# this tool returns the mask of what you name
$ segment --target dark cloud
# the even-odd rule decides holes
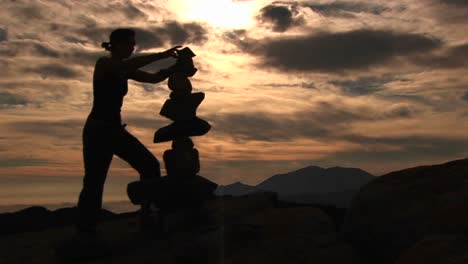
[[[153,118],[138,117],[126,115],[125,122],[131,127],[136,126],[136,127],[148,129],[155,130],[159,128],[170,124],[172,122],[162,117],[157,116]],[[150,109],[153,110],[159,114],[159,109]]]
[[[25,105],[29,103],[29,101],[25,98],[21,96],[20,96],[5,92],[0,92],[0,108],[2,108],[20,105]]]
[[[428,54],[416,56],[415,60],[419,65],[424,66],[435,68],[462,68],[467,67],[468,63],[466,59],[468,56],[468,43],[448,48],[441,54]]]
[[[317,164],[351,164],[355,166],[368,166],[374,162],[405,162],[416,159],[434,159],[458,157],[466,156],[468,147],[468,139],[449,137],[439,137],[426,135],[416,136],[387,136],[379,137],[370,135],[353,133],[350,127],[351,123],[363,121],[382,120],[385,116],[389,118],[408,117],[409,106],[398,106],[373,116],[365,114],[361,116],[357,113],[347,113],[338,109],[333,110],[333,106],[327,107],[318,107],[317,112],[303,113],[294,117],[277,115],[255,113],[251,114],[232,114],[208,118],[213,125],[213,132],[223,133],[241,142],[245,140],[255,140],[276,142],[283,140],[293,142],[299,138],[308,138],[330,143],[338,141],[352,143],[363,147],[358,149],[339,151],[326,156],[324,160],[316,160]]]
[[[80,72],[77,71],[69,67],[61,65],[62,64],[48,63],[50,64],[45,64],[32,68],[27,68],[26,71],[35,73],[39,74],[42,78],[63,78],[65,79],[76,78],[80,76]]]
[[[0,168],[14,167],[35,166],[47,165],[51,163],[50,161],[44,159],[21,157],[19,158],[0,159]]]
[[[265,141],[292,140],[300,138],[329,139],[339,140],[343,131],[348,131],[352,124],[358,122],[366,122],[388,120],[413,117],[417,111],[406,104],[399,104],[388,107],[382,107],[378,109],[371,107],[364,107],[352,108],[341,105],[340,102],[333,104],[329,102],[321,102],[309,111],[305,111],[288,114],[274,114],[261,112],[245,113],[214,114],[207,117],[207,120],[212,123],[214,130],[238,140],[254,140]]]
[[[47,8],[43,6],[39,6],[40,2],[33,2],[31,3],[20,3],[20,6],[15,6],[17,7],[11,10],[18,16],[18,17],[23,18],[25,23],[28,23],[29,21],[42,20],[47,17],[44,13],[43,9]]]
[[[45,57],[57,58],[60,56],[60,52],[51,47],[48,43],[42,42],[35,40],[28,39],[24,40],[7,41],[4,45],[0,46],[0,55],[4,57],[16,57],[20,55],[29,55]]]
[[[85,122],[85,120],[68,120],[48,121],[44,120],[32,121],[22,121],[6,123],[5,126],[11,129],[17,133],[24,133],[36,136],[43,136],[52,138],[57,140],[59,139],[61,140],[73,138],[79,140],[81,136],[81,132]]]
[[[304,3],[300,5],[307,7],[311,9],[315,12],[323,16],[332,17],[338,17],[351,18],[355,16],[355,14],[362,13],[367,13],[377,15],[379,15],[386,11],[388,8],[384,6],[367,3],[357,2],[348,2],[334,1],[336,2],[324,3]]]
[[[100,4],[94,4],[89,6],[93,13],[100,14],[110,14],[116,19],[127,19],[124,23],[128,23],[128,21],[145,20],[145,21],[149,19],[148,15],[143,11],[134,3],[136,1],[107,1],[109,2],[104,2]],[[159,13],[153,13],[153,15],[159,15]]]
[[[148,17],[148,15],[132,4],[131,3],[129,0],[128,2],[120,3],[125,6],[122,7],[122,8],[123,13],[125,14],[127,18],[132,20],[139,19],[147,19]]]
[[[403,169],[409,167],[440,163],[452,160],[463,158],[468,156],[466,150],[468,146],[468,141],[461,139],[440,138],[422,137],[416,138],[394,138],[394,140],[402,140],[407,144],[393,145],[394,149],[387,149],[375,146],[371,143],[365,144],[361,148],[345,151],[341,151],[330,154],[321,159],[310,160],[308,164],[317,164],[321,166],[342,166],[357,167],[372,171],[375,175],[381,175],[399,169]],[[420,145],[412,144],[413,142],[422,144]]]
[[[395,80],[389,77],[382,77],[384,78],[376,77],[362,77],[355,80],[333,80],[328,82],[340,88],[344,94],[354,96],[367,95],[375,93],[381,91],[385,89],[385,84],[386,84]]]
[[[64,41],[75,44],[86,44],[87,42],[86,40],[72,36],[64,36],[63,39]]]
[[[0,29],[0,42],[8,40],[7,39],[7,31],[5,29],[1,28]]]
[[[464,0],[436,0],[436,2],[440,2],[440,3],[452,5],[464,7],[468,7],[468,1]]]
[[[208,38],[207,34],[207,30],[200,24],[196,23],[179,23],[175,21],[167,22],[163,27],[151,28],[146,30],[144,37],[140,38],[137,32],[138,45],[143,49],[155,47],[155,40],[159,47],[164,43],[168,43],[171,45],[203,44]]]
[[[301,25],[305,23],[304,17],[299,16],[297,11],[294,6],[273,5],[269,5],[264,7],[260,11],[260,13],[257,18],[261,23],[268,23],[273,25],[273,31],[278,32],[285,32],[290,28],[294,26]]]
[[[200,23],[181,23],[174,21],[168,21],[158,27],[133,28],[136,33],[136,38],[137,46],[142,50],[153,48],[160,48],[169,45],[182,45],[193,44],[202,45],[208,38],[208,32]],[[100,43],[108,40],[110,33],[116,28],[106,27],[85,27],[78,31],[79,34],[90,41],[95,43],[100,46]]]
[[[36,54],[47,57],[51,57],[56,58],[60,56],[60,53],[54,49],[50,47],[45,44],[41,43],[33,43],[33,46],[36,52]]]
[[[433,10],[434,16],[443,22],[451,24],[465,24],[468,20],[468,1],[464,0],[428,0],[430,5]]]
[[[462,101],[463,100],[468,102],[468,91],[466,91],[462,97]]]
[[[460,138],[425,136],[406,136],[384,137],[374,137],[363,135],[348,135],[343,137],[343,139],[356,143],[369,146],[378,146],[385,145],[394,147],[394,150],[381,150],[377,147],[371,151],[364,149],[359,151],[347,152],[342,153],[336,156],[351,162],[360,159],[369,162],[377,161],[382,162],[386,162],[390,161],[395,162],[411,160],[417,157],[417,159],[431,159],[443,157],[448,158],[466,156],[468,147],[468,140]]]
[[[74,49],[71,49],[62,54],[62,57],[64,61],[78,65],[93,67],[94,67],[95,64],[98,58],[102,56],[106,56],[108,54],[104,51],[93,51],[82,48],[78,48]]]
[[[325,32],[308,36],[278,38],[261,40],[234,38],[236,34],[227,35],[227,39],[233,42],[241,50],[261,57],[263,66],[274,68],[285,71],[299,71],[338,72],[349,70],[365,69],[369,67],[386,63],[395,58],[403,58],[418,54],[425,53],[440,47],[442,44],[440,40],[425,35],[408,33],[402,33],[379,30],[356,30],[352,31],[335,33]]]

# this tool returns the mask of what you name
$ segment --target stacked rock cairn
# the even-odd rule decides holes
[[[202,92],[192,93],[192,86],[189,78],[197,72],[192,58],[196,55],[187,47],[179,51],[174,73],[169,76],[168,86],[171,91],[170,97],[164,104],[159,114],[174,122],[157,130],[154,135],[154,143],[172,141],[172,148],[164,152],[163,158],[168,176],[150,180],[133,182],[128,185],[127,192],[130,199],[134,204],[152,203],[157,206],[160,210],[167,211],[198,207],[205,201],[213,197],[217,184],[210,181],[198,175],[200,168],[199,153],[190,137],[205,135],[211,128],[208,122],[197,117],[196,111],[206,95]]]

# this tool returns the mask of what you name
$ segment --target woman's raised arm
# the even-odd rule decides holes
[[[183,46],[174,46],[174,47],[163,52],[159,53],[155,53],[146,55],[142,55],[135,57],[123,60],[114,60],[110,58],[106,59],[106,63],[102,63],[99,68],[104,72],[125,72],[130,73],[134,72],[138,69],[155,61],[171,57],[176,57],[178,48]]]

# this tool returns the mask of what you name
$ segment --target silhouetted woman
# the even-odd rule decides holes
[[[79,197],[78,207],[79,215],[77,226],[78,232],[96,233],[97,218],[102,205],[103,188],[109,167],[114,154],[126,161],[139,173],[141,179],[160,177],[160,166],[158,161],[148,149],[136,138],[127,131],[122,124],[121,115],[121,108],[128,89],[127,80],[132,79],[140,82],[157,83],[166,79],[173,71],[174,67],[154,73],[150,73],[139,70],[139,68],[158,60],[176,56],[177,46],[163,52],[131,58],[135,45],[135,32],[130,29],[116,29],[111,33],[109,42],[102,43],[102,47],[110,52],[110,57],[100,57],[95,64],[93,80],[93,106],[83,130],[83,151],[85,172],[82,190]],[[147,209],[147,205],[142,207],[143,212]]]

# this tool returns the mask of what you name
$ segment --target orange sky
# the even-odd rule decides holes
[[[92,71],[96,59],[107,54],[99,46],[117,26],[137,28],[137,52],[158,52],[178,44],[188,46],[196,53],[195,63],[199,70],[192,80],[194,91],[206,92],[206,98],[198,110],[199,116],[211,123],[213,128],[206,136],[193,139],[201,155],[202,175],[223,185],[238,181],[255,185],[270,176],[310,165],[358,167],[377,175],[402,168],[445,161],[467,156],[468,82],[466,60],[468,53],[467,24],[468,4],[455,0],[389,1],[250,1],[246,0],[154,1],[18,1],[3,1],[0,13],[0,182],[8,190],[0,195],[0,204],[63,201],[73,201],[79,192],[82,175],[81,130],[92,103]],[[122,114],[129,131],[139,138],[160,160],[169,143],[152,144],[153,131],[171,122],[157,114],[169,94],[166,82],[153,85],[130,82]],[[125,184],[138,176],[124,161],[114,158],[104,199],[125,199]],[[146,71],[156,71],[174,63],[171,59],[145,67]]]

